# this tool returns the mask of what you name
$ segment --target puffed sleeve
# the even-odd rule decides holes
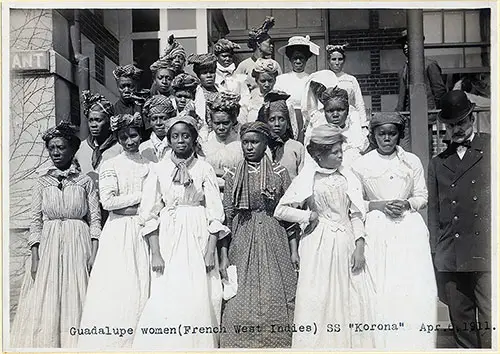
[[[296,193],[301,187],[301,178],[295,178],[291,183],[280,200],[278,204],[275,209],[274,216],[276,219],[293,223],[305,224],[309,223],[309,219],[311,214],[311,210],[305,210],[299,209],[305,202],[306,200],[298,196],[301,194]]]
[[[118,182],[118,178],[115,170],[110,160],[104,162],[99,171],[99,194],[101,203],[104,209],[110,211],[120,209],[138,204],[141,200],[142,195],[142,191],[137,191],[131,194],[125,195],[119,193]]]
[[[431,252],[434,253],[439,235],[439,214],[440,210],[439,203],[439,197],[438,186],[435,169],[435,158],[429,162],[428,177],[428,219],[430,235],[430,244]]]
[[[99,239],[101,232],[101,213],[99,203],[99,199],[97,189],[93,181],[89,178],[86,185],[88,204],[87,220],[89,224],[90,228],[90,233],[91,239]]]
[[[145,236],[158,229],[159,223],[159,216],[160,212],[164,206],[159,179],[153,164],[151,162],[148,175],[145,180],[142,195],[142,197],[138,211],[138,217],[143,227],[140,235]]]
[[[39,179],[33,189],[31,208],[31,215],[30,234],[28,240],[28,245],[30,248],[35,245],[40,243],[43,224],[42,201],[42,193],[43,187]]]
[[[358,111],[361,125],[361,127],[367,127],[368,125],[365,107],[361,89],[359,84],[356,78],[354,76],[352,82],[353,80],[354,94],[355,100],[354,104],[357,111]]]
[[[369,156],[368,155],[364,155],[353,162],[352,166],[351,164],[351,169],[354,175],[357,177],[361,184],[362,188],[364,206],[366,211],[369,211],[369,206],[370,202],[367,197],[366,192],[365,186],[363,182],[364,181],[363,174],[364,176],[363,170],[363,166],[370,166],[365,156]]]
[[[416,158],[411,160],[411,165],[413,172],[413,189],[411,197],[407,199],[413,211],[417,211],[423,208],[427,205],[428,193],[424,176],[424,172],[422,164],[418,157],[414,157]]]
[[[209,233],[217,235],[219,240],[227,236],[230,232],[229,228],[223,224],[225,217],[224,209],[222,201],[220,197],[220,193],[216,175],[215,172],[211,166],[207,164],[205,170],[205,174],[203,182],[203,189],[205,197],[205,205],[208,222],[208,229]]]

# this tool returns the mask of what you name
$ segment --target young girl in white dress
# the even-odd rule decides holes
[[[436,332],[421,331],[421,324],[437,324],[437,292],[429,241],[429,232],[422,217],[418,212],[426,206],[428,196],[422,164],[417,156],[404,150],[397,145],[404,132],[404,118],[397,113],[376,113],[370,123],[371,139],[374,149],[357,160],[352,167],[362,182],[367,213],[365,228],[367,236],[373,246],[367,254],[367,258],[374,272],[377,293],[375,306],[376,322],[386,324],[404,322],[404,327],[397,331],[382,331],[377,333],[377,348],[396,349],[428,350],[435,347]]]
[[[124,151],[119,155],[104,162],[99,172],[99,194],[103,208],[110,212],[100,239],[100,246],[90,279],[80,327],[78,347],[84,349],[98,350],[127,348],[131,346],[136,326],[143,307],[149,295],[149,261],[147,241],[140,235],[140,224],[138,216],[138,208],[142,197],[143,183],[149,172],[148,161],[141,156],[138,149],[141,139],[142,117],[137,113],[133,115],[124,114],[111,117],[111,127]],[[127,328],[127,333],[121,336],[105,334],[115,328]],[[87,334],[95,325],[97,334]],[[129,327],[133,333],[128,332]]]
[[[345,140],[338,127],[328,124],[313,129],[310,144],[306,147],[316,163],[307,164],[293,181],[277,207],[273,215],[280,220],[307,225],[300,240],[298,253],[300,258],[294,322],[295,326],[308,325],[312,327],[310,331],[294,332],[292,348],[322,348],[335,349],[358,348],[370,348],[374,346],[373,332],[367,331],[359,332],[349,327],[350,323],[372,324],[371,300],[373,289],[364,260],[365,236],[363,223],[364,215],[364,208],[359,180],[349,170],[342,167],[342,144]],[[310,210],[301,210],[304,205]]]
[[[218,347],[217,329],[220,324],[222,299],[222,287],[218,266],[216,246],[217,240],[228,236],[229,230],[224,224],[224,211],[214,170],[208,162],[198,158],[195,149],[198,137],[196,119],[187,115],[169,119],[167,129],[167,137],[172,149],[170,156],[151,167],[151,172],[145,184],[139,215],[145,222],[142,235],[149,235],[153,275],[151,281],[151,294],[142,313],[134,341],[134,349],[160,350],[207,349]],[[174,329],[174,333],[152,334],[147,328]],[[212,327],[212,332],[203,334],[194,333],[194,327]]]

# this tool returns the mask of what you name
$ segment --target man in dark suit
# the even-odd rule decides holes
[[[459,347],[468,348],[491,348],[491,226],[490,135],[482,133],[474,133],[473,128],[474,118],[472,114],[475,105],[469,101],[464,91],[449,91],[441,100],[441,110],[438,118],[444,123],[451,142],[446,150],[431,160],[429,165],[428,188],[428,209],[431,250],[433,257],[441,300],[447,304],[456,342]]]
[[[431,59],[425,58],[424,79],[426,88],[427,102],[427,106],[428,110],[438,109],[440,100],[447,91],[447,88],[443,81],[441,69],[437,62]],[[410,111],[409,67],[408,63],[409,53],[407,30],[404,30],[396,41],[396,43],[400,44],[406,57],[406,61],[403,67],[398,73],[399,81],[399,87],[398,102],[396,107],[396,111]],[[401,142],[401,146],[406,149],[408,149],[410,140],[409,124],[406,124],[405,138]],[[429,126],[429,140],[432,144],[432,125],[436,120],[436,114],[430,114],[428,122]]]

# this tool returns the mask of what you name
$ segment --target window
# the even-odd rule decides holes
[[[490,9],[472,9],[470,10],[424,10],[424,15],[425,55],[430,58],[436,60],[445,71],[451,72],[458,68],[460,72],[474,72],[489,71],[490,53],[489,33],[490,29],[489,16]]]

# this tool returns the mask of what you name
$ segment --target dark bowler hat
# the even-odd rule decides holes
[[[402,45],[406,42],[408,41],[408,31],[406,29],[401,32],[399,37],[394,42]],[[423,40],[425,40],[425,36],[423,36]]]
[[[444,123],[456,123],[467,117],[471,113],[475,107],[475,103],[470,102],[468,98],[464,92],[460,90],[452,90],[445,94],[440,100],[441,110],[438,114],[440,121]]]

